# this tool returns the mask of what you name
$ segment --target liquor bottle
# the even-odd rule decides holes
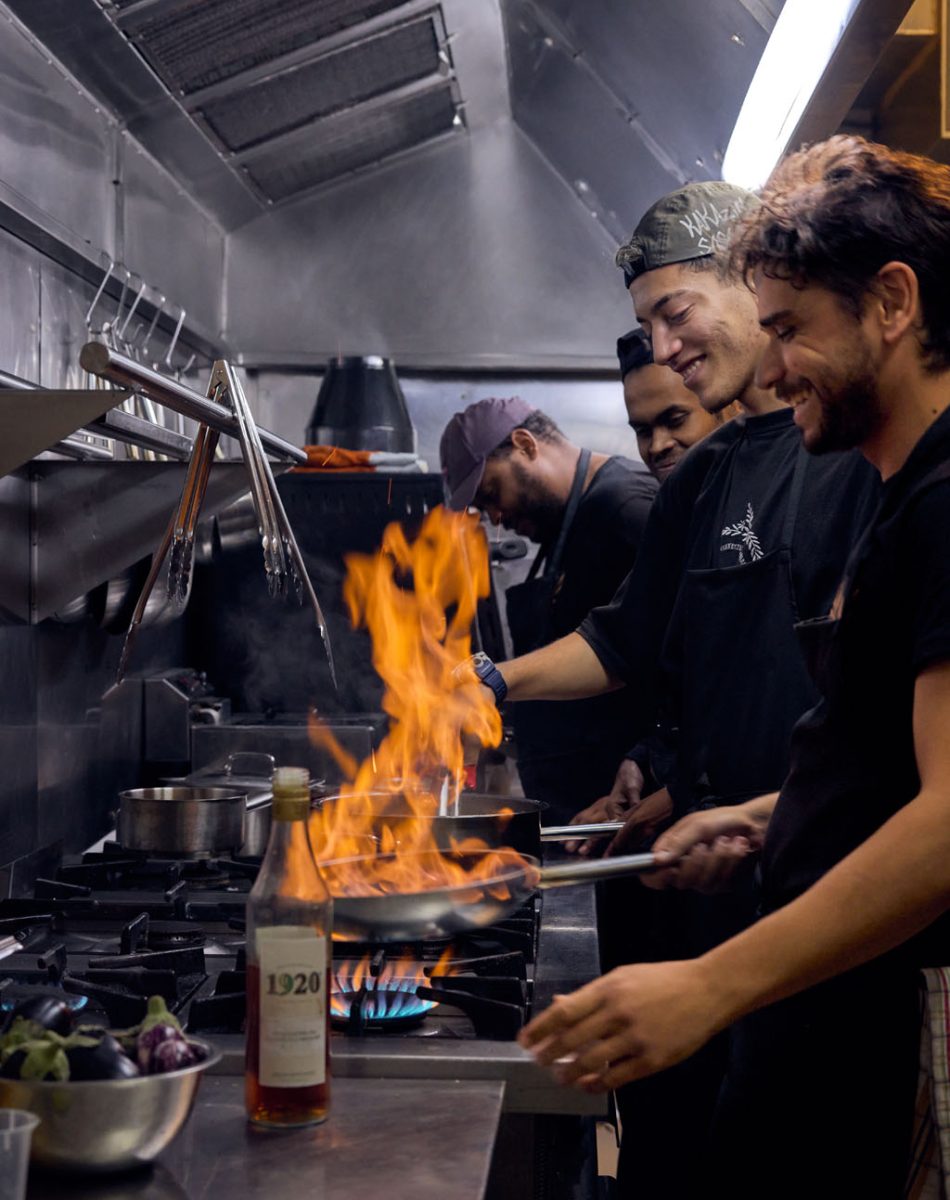
[[[308,830],[310,807],[309,774],[305,769],[285,767],[274,772],[271,832],[261,868],[247,901],[247,1003],[245,1101],[249,1119],[257,1125],[282,1128],[313,1124],[326,1120],[330,1103],[328,966],[331,953],[332,899],[313,855]]]

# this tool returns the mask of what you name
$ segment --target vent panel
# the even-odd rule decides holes
[[[314,119],[322,117],[434,74],[439,68],[439,43],[434,20],[430,17],[400,27],[246,88],[240,94],[212,101],[197,110],[228,150],[243,150]]]
[[[186,0],[181,5],[137,26],[131,35],[138,48],[169,89],[188,94],[200,88],[216,83],[399,7],[405,0]]]
[[[291,155],[285,148],[270,154],[265,150],[245,167],[249,176],[270,200],[277,202],[345,173],[409,148],[448,131],[453,127],[455,108],[451,85],[447,84],[411,96],[389,106],[367,113],[356,110],[332,118],[314,127],[309,145],[296,145]]]

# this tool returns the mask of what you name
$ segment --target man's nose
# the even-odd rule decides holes
[[[680,337],[674,334],[663,326],[657,323],[652,330],[651,341],[654,360],[658,365],[667,365],[672,361],[682,348],[682,343]]]
[[[777,339],[770,337],[761,353],[756,367],[755,380],[756,385],[763,389],[773,388],[784,378],[785,370],[781,346]]]
[[[674,440],[669,429],[664,426],[656,426],[652,431],[650,445],[650,453],[653,458],[657,458],[666,451],[673,447]]]

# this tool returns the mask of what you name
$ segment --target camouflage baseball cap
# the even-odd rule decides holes
[[[616,263],[623,271],[627,288],[640,274],[671,264],[709,256],[726,248],[732,225],[755,199],[753,193],[725,182],[712,181],[691,183],[661,198],[643,216],[629,240],[617,250]]]

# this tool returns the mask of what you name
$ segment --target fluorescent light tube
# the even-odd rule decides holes
[[[723,160],[722,177],[728,182],[751,189],[761,187],[785,150],[832,56],[861,0],[787,0],[773,29],[745,98]]]

